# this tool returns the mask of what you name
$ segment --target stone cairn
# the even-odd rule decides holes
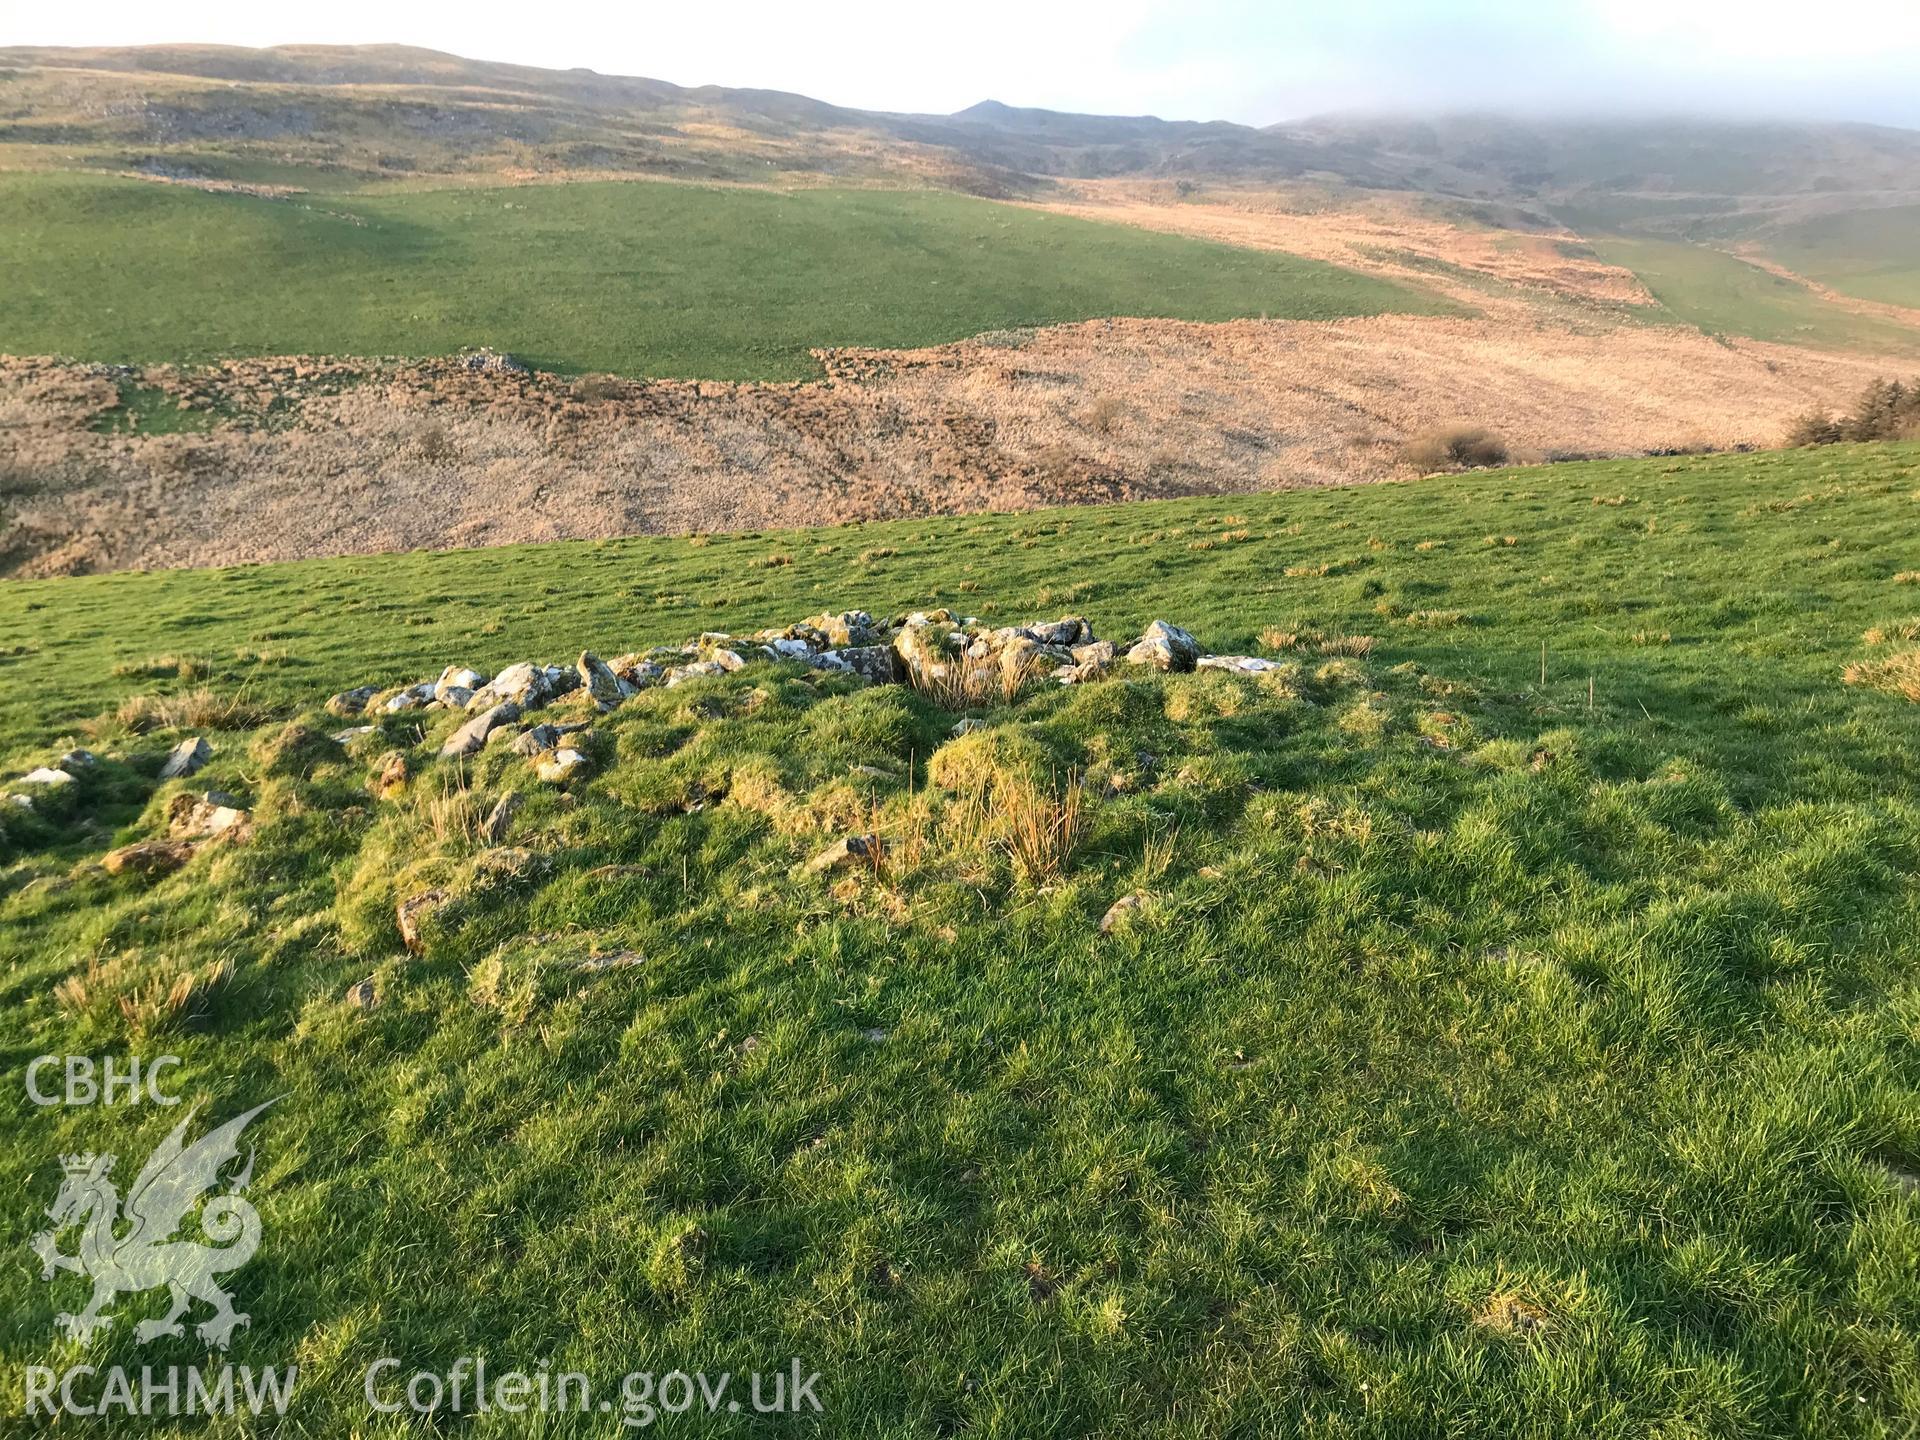
[[[1097,637],[1088,621],[1079,617],[993,628],[943,609],[879,621],[863,610],[818,615],[793,625],[741,637],[710,631],[681,646],[657,647],[604,660],[587,650],[571,666],[520,661],[490,677],[454,663],[436,678],[389,691],[369,684],[335,695],[326,703],[330,715],[366,721],[404,712],[457,711],[469,716],[440,747],[442,758],[463,758],[500,743],[533,760],[542,777],[562,782],[587,764],[577,737],[587,724],[523,723],[530,713],[580,691],[604,714],[647,689],[736,672],[755,662],[797,662],[820,671],[858,675],[873,684],[907,683],[930,693],[966,699],[998,690],[1008,696],[1030,683],[1076,684],[1099,678],[1124,664],[1172,672],[1213,669],[1249,674],[1275,668],[1276,662],[1256,657],[1210,655],[1183,629],[1157,619],[1125,650]],[[342,744],[375,730],[374,723],[361,723],[334,735]]]
[[[855,674],[874,684],[908,684],[967,709],[1012,695],[1032,683],[1079,684],[1105,676],[1124,664],[1171,672],[1213,669],[1253,675],[1278,663],[1257,657],[1208,655],[1188,631],[1156,619],[1125,649],[1096,636],[1090,623],[1080,616],[996,628],[942,609],[879,621],[863,610],[817,615],[790,626],[738,637],[709,631],[681,646],[657,647],[604,660],[586,651],[571,665],[518,662],[489,677],[459,664],[448,665],[437,678],[393,689],[368,684],[333,695],[325,707],[336,718],[358,722],[331,737],[343,746],[378,729],[375,721],[399,713],[453,711],[467,716],[441,746],[441,757],[458,760],[499,744],[530,760],[540,778],[560,784],[587,770],[586,735],[590,722],[538,722],[529,717],[554,701],[581,691],[602,714],[643,691],[738,671],[756,662],[797,662],[822,672]],[[71,784],[97,761],[90,752],[75,750],[15,781],[21,789],[4,797],[5,803],[32,811],[35,797]],[[160,779],[191,776],[210,761],[214,751],[203,737],[184,738],[167,757]],[[196,813],[187,841],[230,828],[222,824],[205,833]],[[220,811],[226,798],[211,791],[202,803]],[[396,752],[395,772],[406,772],[411,762]]]

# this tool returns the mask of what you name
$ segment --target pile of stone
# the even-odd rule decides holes
[[[1080,616],[996,628],[942,609],[878,621],[864,610],[817,615],[792,625],[741,636],[709,631],[681,646],[656,647],[607,659],[583,651],[572,666],[518,662],[490,677],[455,663],[437,677],[391,691],[368,685],[334,695],[327,710],[341,719],[365,719],[406,712],[457,711],[468,717],[441,746],[443,758],[463,758],[502,742],[533,762],[541,777],[562,782],[586,768],[584,725],[527,723],[529,713],[579,691],[603,713],[645,690],[735,672],[755,662],[794,661],[822,671],[856,674],[875,684],[909,683],[928,689],[965,674],[998,675],[1012,687],[1039,680],[1069,685],[1099,678],[1123,664],[1176,672],[1215,668],[1250,675],[1277,665],[1259,657],[1208,655],[1189,632],[1157,619],[1125,649],[1096,636],[1090,623]],[[334,736],[343,744],[376,728],[363,722]]]

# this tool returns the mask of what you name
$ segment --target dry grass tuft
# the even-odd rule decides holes
[[[272,711],[237,694],[225,696],[205,686],[176,696],[140,695],[128,697],[109,718],[131,735],[164,729],[233,731],[257,728],[273,718]],[[98,720],[90,728],[97,731],[105,726]]]
[[[1920,570],[1898,572],[1892,577],[1895,584],[1920,584]]]
[[[458,848],[476,848],[485,843],[485,822],[489,806],[467,786],[464,776],[454,779],[443,776],[440,791],[429,798],[424,808],[427,825],[437,844],[444,846],[451,844]]]
[[[954,712],[1013,704],[1037,677],[1036,668],[1029,662],[1010,668],[1003,666],[997,655],[984,657],[956,656],[935,669],[914,665],[907,666],[908,683],[920,695],[944,709]]]
[[[1008,853],[1021,877],[1032,885],[1046,885],[1061,879],[1087,830],[1090,818],[1084,799],[1084,787],[1077,773],[1070,772],[1063,787],[1058,790],[1023,777],[997,785],[993,798],[999,844]]]
[[[1900,652],[1878,661],[1854,663],[1848,666],[1843,675],[1844,683],[1886,691],[1920,703],[1920,648]]]
[[[223,959],[203,969],[172,969],[163,961],[157,974],[134,952],[103,962],[91,961],[85,973],[67,976],[53,987],[53,999],[63,1012],[75,1016],[119,1014],[131,1039],[147,1038],[205,1020],[219,994],[232,980],[234,969],[231,959]],[[128,974],[136,968],[149,972],[144,977]]]
[[[1493,467],[1508,463],[1510,452],[1505,441],[1484,428],[1475,426],[1453,426],[1415,436],[1404,445],[1402,455],[1408,463],[1426,472]]]
[[[1375,644],[1374,637],[1367,635],[1335,635],[1323,639],[1317,648],[1322,655],[1363,658],[1371,654]]]
[[[1920,617],[1914,617],[1882,626],[1870,627],[1863,635],[1864,642],[1871,647],[1894,642],[1907,642],[1920,641]]]

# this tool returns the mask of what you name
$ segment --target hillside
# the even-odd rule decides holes
[[[1875,126],[1709,122],[1681,117],[1629,122],[1522,119],[1491,113],[1412,119],[1330,116],[1257,128],[1239,124],[1073,114],[986,101],[950,116],[889,114],[846,108],[791,94],[506,65],[397,46],[236,48],[158,46],[116,50],[0,48],[0,65],[15,69],[7,94],[13,122],[0,131],[0,143],[208,148],[236,159],[270,142],[279,157],[393,174],[509,163],[513,153],[554,168],[697,171],[733,148],[739,160],[799,172],[812,160],[826,173],[866,163],[902,176],[939,161],[986,188],[1051,179],[1159,175],[1282,182],[1319,174],[1357,186],[1527,201],[1602,194],[1645,203],[1648,212],[1712,214],[1726,198],[1847,197],[1920,190],[1920,134]],[[878,139],[900,148],[896,156],[859,153]],[[363,143],[382,147],[378,158],[356,154]],[[724,128],[710,139],[693,132],[714,124]],[[781,159],[759,148],[787,146]]]
[[[289,1426],[334,1435],[366,1425],[365,1365],[397,1353],[408,1372],[475,1352],[587,1374],[608,1392],[635,1365],[820,1371],[821,1433],[1244,1435],[1283,1415],[1338,1434],[1897,1436],[1920,1388],[1920,1137],[1912,937],[1920,926],[1920,445],[1577,465],[1285,494],[684,539],[651,539],[0,584],[0,790],[32,801],[0,805],[0,1039],[15,1056],[167,1051],[222,1117],[272,1096],[251,1177],[266,1247],[242,1280],[234,1362],[302,1366]],[[885,621],[940,605],[994,627],[1079,615],[1122,652],[1157,617],[1250,664],[1175,673],[1000,635],[1031,658],[969,696],[938,680],[872,684],[817,653],[875,638],[927,660],[944,631]],[[7,1246],[24,1255],[58,1150],[148,1151],[177,1118],[144,1106],[42,1111],[0,1109]],[[54,1338],[83,1281],[4,1271],[6,1363],[183,1364],[203,1342]],[[526,695],[523,715],[385,703],[452,666],[572,665],[587,648],[634,678],[636,693]],[[162,782],[161,761],[195,736],[209,743],[203,769]],[[485,712],[502,739],[450,757],[445,742]],[[875,637],[794,624],[868,609]],[[497,1413],[463,1420],[476,1436],[521,1433]],[[606,1415],[575,1415],[553,1433],[602,1433]],[[766,625],[793,658],[761,658]]]
[[[949,194],[816,190],[794,192],[605,182],[330,196],[324,205],[193,190],[117,177],[0,175],[0,259],[11,288],[0,308],[0,353],[67,354],[115,364],[197,363],[264,355],[437,355],[489,344],[544,370],[723,380],[799,380],[819,373],[812,349],[850,346],[916,348],[995,330],[1059,324],[1115,315],[1213,321],[1262,316],[1309,319],[1456,309],[1430,293],[1316,261],[1007,207]]]
[[[108,51],[0,50],[0,574],[46,574],[1250,491],[1410,475],[1409,445],[1446,427],[1484,426],[1522,460],[1775,445],[1799,413],[1843,403],[1877,377],[1920,372],[1912,219],[1920,214],[1920,138],[1862,127],[1560,122],[1467,115],[1414,122],[1337,116],[1271,128],[1063,114],[986,101],[952,116],[870,114],[791,95],[493,64],[398,47],[291,47],[262,51],[177,46]],[[505,371],[468,371],[474,352],[513,356]]]

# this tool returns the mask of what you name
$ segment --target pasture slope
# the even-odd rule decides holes
[[[0,354],[55,354],[108,363],[191,362],[274,354],[434,356],[481,344],[507,350],[542,369],[720,380],[795,380],[818,374],[810,349],[843,346],[914,348],[997,330],[1123,315],[1209,321],[1264,316],[1322,319],[1381,313],[1456,314],[1459,308],[1426,291],[1320,262],[1051,215],[930,191],[765,190],[619,182],[258,197],[113,176],[0,172],[0,269],[9,277],[0,304]]]
[[[820,1435],[1903,1436],[1920,1408],[1920,976],[1920,713],[1912,682],[1920,633],[1920,446],[1557,466],[1358,488],[693,539],[660,538],[0,584],[0,746],[12,776],[81,743],[98,757],[27,810],[0,806],[0,1040],[8,1054],[177,1052],[181,1087],[224,1116],[283,1095],[255,1130],[262,1254],[240,1277],[236,1363],[301,1365],[288,1435],[367,1429],[361,1374],[375,1356],[442,1371],[459,1355],[614,1380],[631,1369],[819,1370]],[[1156,615],[1278,664],[1260,675],[1118,673],[956,713],[935,696],[773,662],[640,693],[606,716],[564,699],[531,719],[579,719],[585,767],[557,786],[504,746],[436,760],[453,714],[384,714],[343,745],[318,707],[332,691],[774,625],[821,611],[939,606],[1007,623],[1077,611],[1122,641]],[[176,1119],[148,1108],[38,1112],[17,1095],[0,1112],[5,1248],[21,1255],[67,1150],[146,1154]],[[188,1364],[204,1346],[133,1343],[127,1321],[83,1350],[54,1329],[83,1289],[4,1268],[4,1363]],[[150,881],[102,870],[107,847],[163,835],[177,796],[213,788],[251,811],[248,828]],[[806,862],[850,833],[879,835],[885,859],[819,876]],[[162,755],[193,733],[214,753],[192,780],[156,781]],[[403,950],[395,903],[425,894],[413,944]],[[525,1433],[498,1411],[461,1422],[476,1437]],[[749,1434],[748,1415],[684,1421],[700,1434]],[[597,1415],[555,1417],[545,1434],[605,1434]]]

